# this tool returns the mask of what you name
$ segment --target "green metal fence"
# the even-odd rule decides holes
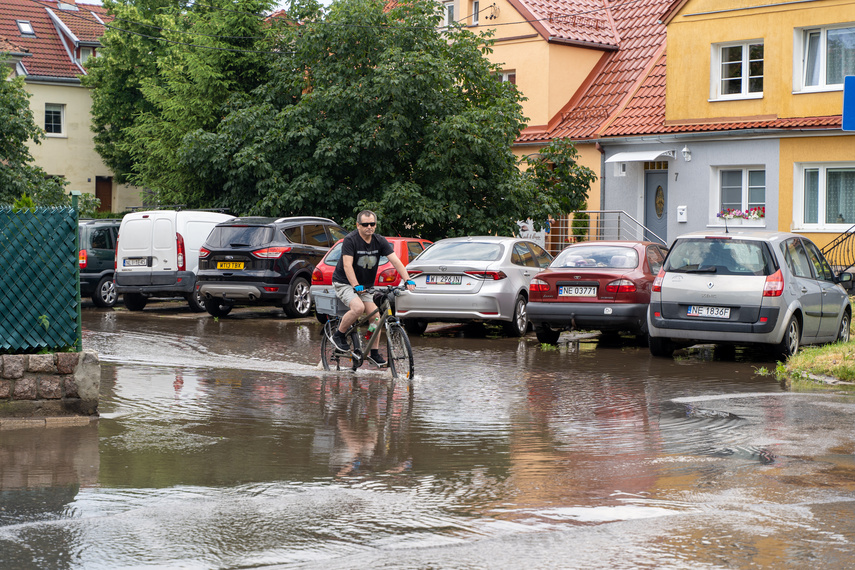
[[[42,350],[59,350],[71,347],[81,348],[80,299],[78,248],[78,214],[75,208],[39,208],[17,212],[9,208],[0,208],[0,270],[3,274],[0,292],[0,353],[35,352]]]

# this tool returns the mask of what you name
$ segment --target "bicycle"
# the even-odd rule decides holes
[[[346,338],[350,339],[353,349],[348,352],[338,351],[331,337],[337,331],[341,316],[332,314],[324,325],[321,344],[322,364],[325,370],[342,370],[342,361],[351,361],[345,367],[356,371],[365,361],[368,350],[380,334],[385,331],[387,343],[387,363],[393,378],[411,379],[414,374],[414,361],[410,341],[406,332],[391,308],[391,299],[406,290],[406,285],[367,289],[368,293],[373,293],[377,309],[366,315],[361,316],[345,333]],[[375,330],[371,334],[363,335],[359,329],[365,326],[379,313],[380,319]]]

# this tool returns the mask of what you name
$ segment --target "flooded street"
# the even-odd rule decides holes
[[[140,312],[83,309],[84,347],[98,351],[102,362],[101,419],[88,427],[0,430],[0,568],[114,569],[119,568],[519,568],[789,568],[855,568],[855,396],[787,393],[770,374],[776,364],[761,353],[738,352],[735,358],[716,360],[709,349],[667,360],[651,358],[646,347],[579,342],[546,351],[531,334],[521,340],[454,328],[412,339],[417,374],[409,384],[366,366],[356,373],[320,371],[320,325],[259,311],[216,320],[206,315],[155,308]]]

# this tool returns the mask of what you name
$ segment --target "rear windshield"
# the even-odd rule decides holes
[[[272,241],[274,228],[266,226],[239,226],[217,226],[213,229],[206,242],[209,247],[217,248],[242,247],[252,247],[266,245]]]
[[[433,245],[418,257],[419,262],[428,261],[494,261],[500,259],[504,248],[501,244],[480,242],[448,242],[446,243],[438,243]]]
[[[777,271],[774,262],[763,242],[750,240],[703,238],[679,240],[673,245],[665,265],[665,271],[681,273],[717,273],[733,275],[744,275],[767,276]]]
[[[635,268],[638,264],[638,252],[633,248],[619,246],[585,245],[587,246],[570,247],[561,252],[549,267],[558,268],[594,267],[603,268]]]

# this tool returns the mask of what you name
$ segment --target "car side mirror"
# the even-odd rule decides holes
[[[852,281],[852,277],[853,277],[852,273],[847,272],[843,272],[837,276],[837,282],[840,283]]]

